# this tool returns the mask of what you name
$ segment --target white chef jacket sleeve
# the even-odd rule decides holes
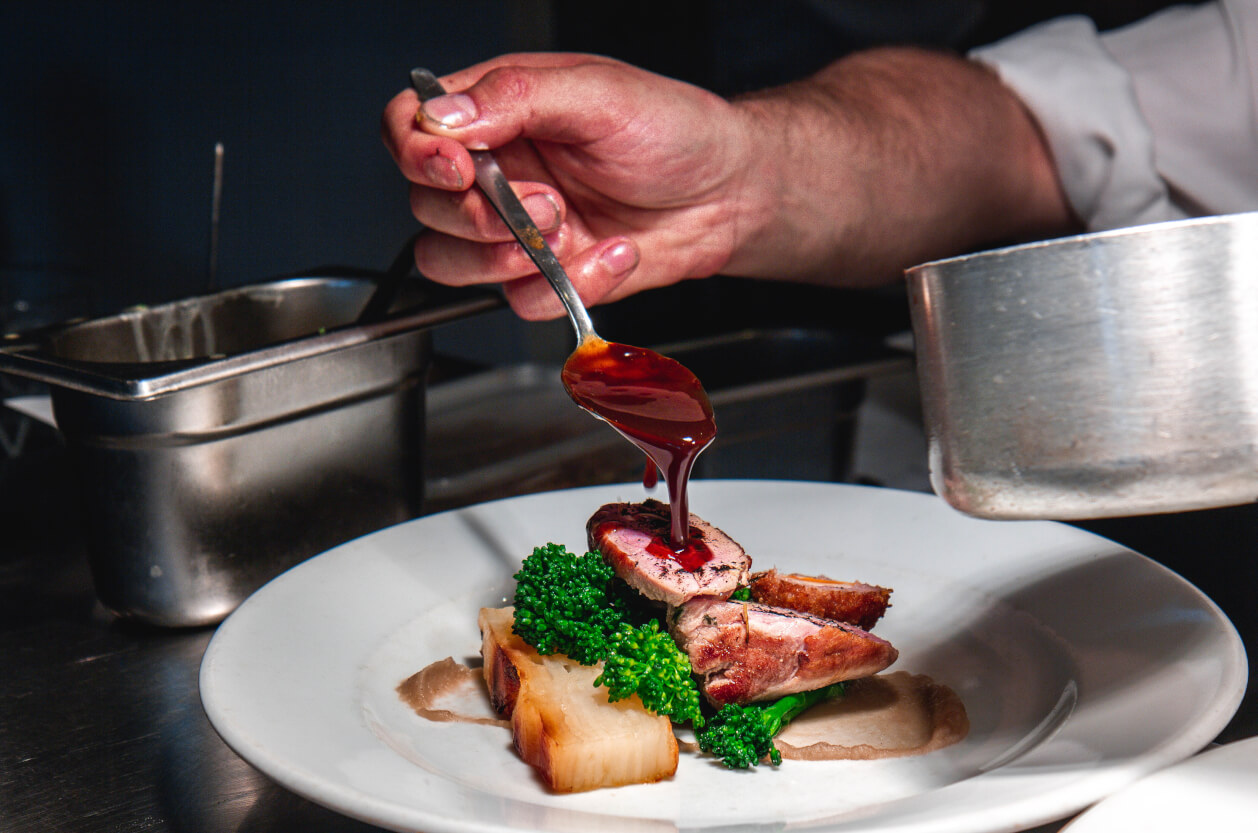
[[[971,57],[992,67],[1033,113],[1044,132],[1069,201],[1090,231],[1196,216],[1258,210],[1258,133],[1255,67],[1258,63],[1258,0],[1221,0],[1200,5],[1171,7],[1133,25],[1101,34],[1088,18],[1073,16],[1053,20],[971,53]]]

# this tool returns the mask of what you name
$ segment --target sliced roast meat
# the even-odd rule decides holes
[[[670,613],[671,633],[688,656],[707,699],[715,706],[767,700],[877,673],[893,663],[899,654],[890,643],[855,626],[786,609],[753,602],[727,601],[700,596]]]
[[[752,574],[750,581],[750,594],[754,601],[777,607],[783,607],[828,619],[849,623],[865,630],[871,630],[886,611],[892,589],[858,582],[836,581],[823,576],[808,576],[790,573],[781,573],[773,569]]]
[[[601,553],[620,578],[648,598],[676,606],[696,596],[728,597],[738,586],[746,583],[751,560],[738,544],[718,529],[695,515],[690,514],[690,539],[684,551],[676,552],[670,543],[670,507],[652,498],[640,503],[615,503],[602,506],[587,522],[587,531],[590,549]]]

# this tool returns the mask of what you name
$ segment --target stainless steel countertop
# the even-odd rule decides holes
[[[234,754],[217,736],[204,714],[198,693],[198,670],[213,629],[165,630],[118,622],[95,602],[83,538],[63,493],[74,480],[60,449],[52,447],[5,462],[2,493],[0,560],[0,681],[0,828],[11,833],[62,831],[324,831],[334,833],[375,830],[310,803],[276,785]]]
[[[227,748],[210,726],[200,703],[197,682],[200,659],[213,630],[160,630],[116,621],[94,601],[82,535],[64,494],[73,477],[59,448],[51,446],[6,462],[0,472],[0,683],[0,827],[10,833],[124,831],[311,831],[315,833],[361,833],[376,829],[314,805],[270,781]],[[1224,739],[1254,734],[1258,716],[1251,697]],[[1229,542],[1214,541],[1216,550]]]

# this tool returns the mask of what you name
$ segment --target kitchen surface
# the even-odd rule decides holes
[[[357,316],[414,231],[403,185],[379,140],[379,111],[417,63],[442,72],[510,50],[552,48],[603,51],[730,94],[799,75],[833,54],[893,39],[963,49],[1062,10],[1055,2],[1005,12],[971,0],[890,7],[851,26],[849,4],[608,4],[539,0],[445,4],[379,2],[92,5],[55,0],[0,8],[0,179],[0,606],[0,829],[8,833],[155,831],[364,833],[384,829],[302,797],[232,751],[208,720],[198,675],[220,619],[269,578],[347,540],[489,501],[587,486],[641,483],[642,453],[571,403],[558,378],[573,337],[566,321],[525,324],[486,293],[444,293],[410,274],[384,316]],[[934,503],[908,300],[901,289],[841,292],[720,277],[690,282],[592,311],[600,335],[673,355],[694,371],[710,393],[720,434],[694,470],[697,482],[752,479],[864,486],[874,504],[935,507],[875,518],[890,533],[909,535],[929,515],[958,530],[969,520]],[[1078,586],[1053,581],[1051,558],[1019,552],[1045,573],[998,603],[1003,619],[991,643],[1018,656],[1022,635],[1051,657],[1059,636],[1025,625],[1051,600],[1083,598],[1100,635],[1085,665],[1114,670],[1096,690],[1075,691],[1072,662],[1010,665],[1010,679],[1029,680],[1010,704],[983,712],[991,722],[1056,695],[1045,681],[1068,681],[1030,737],[1049,743],[1080,701],[1100,733],[1155,715],[1194,715],[1146,750],[1139,731],[1106,735],[1116,755],[1223,750],[1188,772],[1221,784],[1253,760],[1227,768],[1240,743],[1258,738],[1258,695],[1244,677],[1243,649],[1258,647],[1258,504],[1071,522],[1110,541],[1094,570],[1085,561],[1091,538],[1052,527],[1080,562]],[[1067,732],[1046,761],[1017,743],[979,775],[999,782],[1001,767],[1022,761],[1035,779],[1083,777],[1102,754]],[[1130,632],[1210,637],[1165,646],[1165,667],[1140,665],[1157,651],[1124,653]],[[1002,829],[1057,833],[1076,811],[1054,815],[1023,795],[1026,822]],[[1165,3],[1081,4],[1112,25]],[[1003,570],[998,544],[970,552],[952,535],[964,563]],[[1186,693],[1240,705],[1202,716]],[[1014,551],[1024,547],[1014,524],[989,530]],[[359,623],[331,599],[320,621]],[[930,534],[920,534],[925,576],[936,570]],[[938,648],[973,657],[973,642],[961,637]],[[1127,675],[1156,682],[1134,693],[1114,683]],[[274,328],[273,316],[296,305],[298,324]],[[948,597],[922,594],[945,623]],[[1140,707],[1106,716],[1106,698]],[[1198,643],[1224,647],[1217,656],[1192,655]],[[1224,691],[1202,690],[1217,666]],[[471,523],[479,538],[493,543],[494,530]],[[1163,798],[1186,786],[1182,779],[1158,790]],[[306,740],[318,754],[320,726]],[[616,819],[607,830],[639,830]]]

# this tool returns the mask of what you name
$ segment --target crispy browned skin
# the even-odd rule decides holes
[[[753,602],[726,601],[699,596],[671,613],[670,631],[686,653],[707,699],[716,706],[774,699],[790,693],[820,688],[831,683],[874,675],[894,662],[899,652],[888,642],[852,625]]]
[[[658,781],[674,775],[678,761],[678,744],[669,718],[647,711],[637,696],[611,703],[605,687],[593,685],[602,666],[582,666],[560,654],[541,656],[513,632],[513,608],[482,608],[479,616],[485,677],[496,712],[510,718],[514,745],[521,758],[532,766],[549,788],[559,793]]]
[[[511,719],[519,695],[521,684],[521,671],[518,665],[517,655],[527,646],[511,632],[513,617],[510,611],[486,608],[481,610],[478,621],[482,636],[483,671],[492,706],[499,718]]]
[[[823,576],[808,576],[791,573],[781,573],[773,569],[752,574],[750,581],[750,591],[753,600],[764,604],[791,609],[823,618],[851,624],[867,631],[873,628],[889,606],[890,588],[856,582],[836,581]]]

